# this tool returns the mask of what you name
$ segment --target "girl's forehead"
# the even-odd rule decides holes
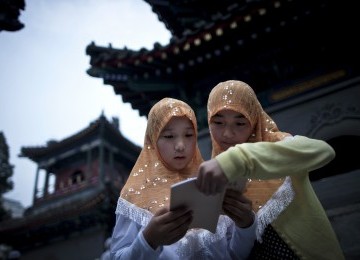
[[[213,116],[219,115],[217,116],[223,116],[236,117],[241,118],[246,117],[243,114],[237,111],[230,109],[223,109],[221,110],[220,110],[215,114]]]
[[[175,115],[177,116],[171,116],[169,120],[170,121],[186,121],[184,120],[188,121],[192,121],[185,115],[179,115],[181,116]]]
[[[172,117],[171,117],[164,127],[164,129],[171,128],[176,127],[174,128],[186,126],[187,127],[193,127],[193,123],[192,122],[188,117],[184,116],[174,116]]]

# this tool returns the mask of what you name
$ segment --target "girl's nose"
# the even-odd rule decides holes
[[[182,151],[186,148],[185,147],[183,140],[179,140],[176,142],[175,149],[177,151]]]
[[[232,127],[226,127],[223,132],[223,136],[229,138],[233,137],[234,135],[234,133],[232,129],[230,128]]]

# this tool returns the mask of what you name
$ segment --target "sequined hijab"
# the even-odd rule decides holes
[[[208,119],[208,123],[210,127],[210,120],[215,114],[224,109],[231,110],[240,113],[249,120],[253,131],[247,142],[253,142],[266,141],[273,142],[278,141],[289,135],[288,133],[280,132],[276,124],[267,114],[263,109],[252,88],[247,84],[241,81],[229,80],[218,84],[210,91],[207,107]],[[255,213],[265,204],[284,182],[284,179],[264,180],[257,180],[249,179],[245,193],[245,196],[252,200],[254,209]],[[212,143],[212,158],[224,151],[220,147],[213,137],[210,130],[210,132]]]
[[[196,141],[197,139],[197,122],[194,112],[191,107],[184,102],[176,99],[168,98],[164,98],[155,104],[149,112],[143,148],[120,194],[120,197],[139,207],[154,213],[160,208],[169,205],[170,186],[173,184],[185,179],[196,175],[199,165],[203,160],[199,149],[196,142],[196,148],[192,160],[185,169],[178,171],[169,169],[163,161],[157,148],[157,141],[162,130],[170,120],[173,117],[185,116],[190,119],[194,127]]]

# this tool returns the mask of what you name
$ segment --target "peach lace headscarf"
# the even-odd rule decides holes
[[[178,171],[169,169],[161,157],[157,147],[157,140],[162,130],[172,117],[178,117],[185,116],[190,119],[195,130],[195,137],[197,141],[197,121],[194,112],[190,106],[184,102],[176,99],[168,98],[164,98],[155,104],[149,112],[144,142],[144,146],[120,194],[120,197],[139,207],[154,213],[160,208],[169,205],[170,187],[171,185],[187,178],[195,176],[198,170],[199,165],[203,160],[199,148],[195,142],[196,148],[192,160],[185,169]]]
[[[263,109],[257,98],[255,93],[249,85],[241,81],[231,80],[217,84],[210,93],[207,105],[208,123],[210,127],[210,118],[220,111],[226,109],[235,111],[245,116],[249,121],[253,130],[253,131],[247,142],[253,142],[266,141],[273,142],[281,140],[290,134],[284,132],[280,132],[276,124],[267,114]],[[249,179],[244,195],[253,201],[253,211],[257,212],[271,197],[283,183],[285,179],[263,180],[259,180]],[[213,138],[210,132],[212,143],[212,158],[219,154],[223,151]]]

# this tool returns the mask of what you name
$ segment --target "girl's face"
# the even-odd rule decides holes
[[[213,138],[224,151],[233,146],[246,142],[249,138],[252,132],[252,128],[249,120],[244,117],[241,113],[236,112],[232,110],[222,110],[210,118],[210,130]]]
[[[168,167],[174,170],[181,170],[185,168],[189,163],[192,159],[194,155],[196,144],[195,131],[192,122],[187,117],[183,116],[181,117],[172,117],[170,120],[162,130],[159,136],[157,143],[157,147],[161,157]]]

